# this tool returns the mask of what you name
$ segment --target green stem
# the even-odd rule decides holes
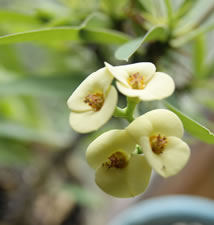
[[[136,145],[136,148],[137,154],[142,154],[143,153],[142,148],[140,145]]]
[[[134,116],[133,116],[137,103],[138,105],[139,100],[136,98],[131,98],[127,97],[127,106],[126,111],[127,119],[130,123],[131,122],[134,120]]]
[[[114,112],[114,116],[117,117],[123,117],[121,118],[125,117],[126,113],[126,107],[125,109],[119,108],[121,107],[116,107],[115,111]]]
[[[119,117],[124,118],[130,123],[135,119],[133,115],[137,104],[138,104],[139,100],[136,98],[131,98],[127,97],[127,107],[123,109],[119,107],[116,107],[114,114],[115,117]]]

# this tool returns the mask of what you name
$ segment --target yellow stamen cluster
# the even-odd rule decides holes
[[[150,139],[150,143],[152,150],[154,153],[159,155],[160,154],[164,151],[164,147],[166,146],[167,142],[167,138],[165,136],[161,136],[159,133],[157,136],[151,136]]]
[[[127,159],[125,155],[121,152],[117,152],[113,154],[108,158],[107,162],[103,163],[103,167],[104,166],[106,165],[109,168],[115,167],[116,168],[125,168],[127,164]]]
[[[99,93],[92,94],[88,94],[85,98],[84,102],[88,104],[90,106],[91,106],[94,111],[99,111],[103,105],[104,101],[104,97],[103,94],[98,92]]]
[[[144,89],[146,85],[144,79],[145,78],[138,73],[133,73],[135,74],[130,75],[127,80],[128,84],[134,89]]]

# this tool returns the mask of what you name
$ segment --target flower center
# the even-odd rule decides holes
[[[99,111],[103,105],[104,101],[104,97],[102,93],[100,92],[98,92],[94,94],[88,94],[85,98],[84,102],[88,104],[90,106],[91,106],[94,111]]]
[[[159,133],[157,136],[151,136],[150,139],[150,143],[152,150],[154,153],[159,155],[160,154],[163,152],[165,147],[167,143],[167,138],[165,136],[161,136]]]
[[[113,154],[112,154],[104,164],[103,162],[103,166],[105,166],[105,165],[109,168],[113,167],[118,168],[125,168],[127,164],[127,157],[121,152],[117,152]]]
[[[144,89],[146,85],[144,79],[143,75],[142,77],[138,72],[136,73],[135,73],[131,75],[130,74],[127,80],[128,84],[134,89]]]

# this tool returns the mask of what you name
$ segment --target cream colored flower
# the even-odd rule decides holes
[[[162,176],[165,177],[171,176],[176,174],[184,167],[188,160],[190,155],[190,150],[187,144],[181,140],[184,131],[182,123],[178,117],[172,112],[168,110],[162,109],[158,109],[149,112],[139,117],[135,120],[126,128],[127,132],[131,135],[142,148],[143,151],[148,162],[153,169]]]
[[[128,134],[125,130],[112,130],[103,134],[93,141],[89,146],[86,152],[86,157],[89,164],[95,171],[95,180],[98,186],[105,192],[113,196],[121,198],[126,198],[135,196],[145,191],[150,179],[151,173],[151,169],[143,155],[133,153],[135,149],[136,145],[135,141]]]
[[[164,73],[160,72],[155,72],[156,70],[154,64],[146,62],[138,63],[128,65],[120,66],[112,66],[105,62],[106,67],[117,80],[116,84],[120,92],[125,95],[129,97],[138,97],[140,100],[145,101],[157,100],[165,98],[169,96],[173,93],[175,87],[174,82],[170,76]]]
[[[112,116],[114,112],[117,102],[117,92],[115,88],[111,84],[113,77],[107,70],[106,68],[102,68],[88,76],[80,85],[69,98],[67,103],[72,112],[70,114],[70,119],[69,119],[71,127],[75,130],[80,133],[85,133],[93,131],[98,129],[108,121]]]

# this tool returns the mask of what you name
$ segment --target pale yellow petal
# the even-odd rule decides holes
[[[93,141],[88,147],[86,153],[86,158],[88,163],[91,167],[95,169],[107,160],[113,153],[118,152],[122,152],[128,156],[129,158],[129,154],[133,152],[135,149],[136,144],[131,138],[125,130],[112,130],[103,134]]]
[[[129,125],[126,129],[129,134],[136,142],[137,143],[139,143],[139,139],[143,136],[148,136],[152,133],[153,129],[153,125],[151,121],[145,117],[146,114],[143,115],[137,118],[132,122]]]
[[[140,194],[144,192],[148,186],[151,174],[151,169],[146,160],[145,160],[143,155],[132,154],[127,166],[128,167],[122,168],[112,168],[114,167],[109,168],[106,166],[100,166],[96,171],[95,176],[95,180],[98,186],[106,193],[115,197],[122,198],[126,198],[133,197]]]
[[[127,168],[128,170],[128,179],[130,191],[131,192],[133,196],[143,193],[146,189],[149,183],[151,175],[151,172],[152,170],[146,159],[144,155],[132,154],[132,156],[130,160]]]
[[[109,72],[119,81],[124,85],[127,87],[129,87],[129,85],[127,81],[127,80],[129,76],[129,74],[124,70],[114,66],[110,65],[110,64],[105,62],[105,65]]]
[[[183,136],[184,130],[183,125],[181,121],[177,115],[169,110],[163,109],[155,109],[157,110],[153,110],[143,115],[152,123],[153,129],[152,133],[150,133],[150,135],[159,134],[166,136],[175,136],[180,138]]]
[[[85,98],[89,93],[92,94],[98,92],[102,92],[105,98],[105,96],[113,79],[113,77],[108,71],[106,68],[102,68],[88,76],[79,86],[73,93],[70,97],[67,102],[68,106],[72,111],[77,112],[84,112],[91,111],[92,109],[88,104],[84,102]]]
[[[180,138],[183,136],[184,130],[182,122],[176,114],[168,110],[164,109],[158,109],[150,111],[134,120],[126,129],[129,133],[135,140],[139,140],[140,137],[145,136],[149,137],[153,135],[157,135],[159,134],[163,136],[175,136]]]
[[[151,79],[151,78],[154,74],[156,70],[156,68],[154,64],[149,62],[142,62],[140,63],[136,63],[127,65],[117,66],[116,68],[122,69],[124,70],[130,75],[134,74],[139,73],[139,75],[144,76],[145,80],[145,82],[146,82]]]
[[[70,115],[69,121],[72,128],[76,131],[80,133],[86,133],[97,130],[98,129],[106,123],[112,116],[114,112],[115,108],[117,104],[117,100],[118,98],[116,89],[112,86],[111,87],[106,98],[102,107],[99,111],[95,111],[77,112],[71,112]]]
[[[150,92],[149,92],[144,89],[140,90],[142,89],[133,89],[122,84],[123,83],[117,82],[116,83],[117,87],[120,92],[124,95],[130,97],[138,97],[140,100],[140,97],[144,96],[144,101],[156,100],[154,99],[156,99],[155,95],[154,95]]]
[[[152,78],[147,84],[144,90],[145,92],[146,93],[142,92],[139,97],[140,99],[145,101],[154,100],[159,100],[165,98],[169,96],[174,92],[175,86],[173,79],[168,75],[164,73],[160,72],[156,72]],[[150,92],[150,96],[149,94]]]
[[[144,152],[146,158],[151,167],[158,173],[162,176],[165,177],[173,176],[174,175],[181,171],[186,164],[189,158],[190,154],[190,150],[187,144],[180,139],[176,137],[167,137],[167,142],[168,142],[165,147],[163,152],[161,154],[157,154],[153,153],[150,145],[149,138],[147,137],[142,137],[140,140],[140,144]]]

